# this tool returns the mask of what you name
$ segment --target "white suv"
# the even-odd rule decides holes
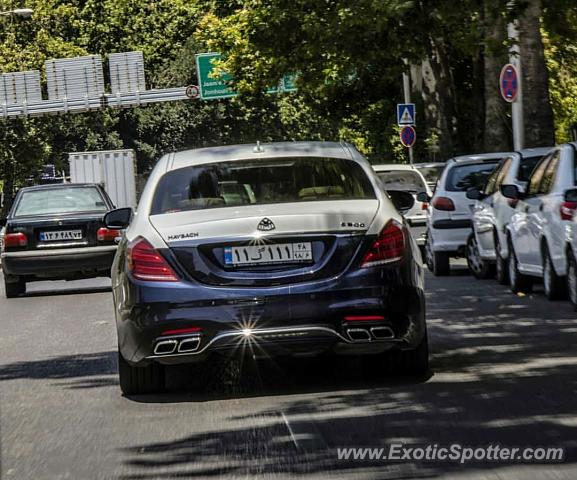
[[[508,257],[508,268],[512,292],[530,291],[534,277],[543,277],[546,296],[550,299],[562,298],[566,290],[565,279],[567,272],[566,244],[567,230],[571,228],[571,221],[575,210],[573,202],[567,202],[565,195],[568,190],[574,189],[576,185],[575,163],[575,146],[568,144],[554,149],[539,162],[530,176],[526,191],[522,193],[516,185],[502,185],[501,190],[506,197],[518,201],[516,212],[512,217],[507,227],[509,256]]]
[[[425,192],[431,197],[431,191],[423,175],[414,167],[410,165],[398,164],[383,164],[372,166],[386,191],[402,191],[410,193],[415,199],[418,193]],[[427,217],[426,213],[428,206],[427,202],[415,201],[412,208],[404,213],[403,215],[409,225],[413,237],[419,246],[423,247],[425,243],[427,223]]]
[[[471,232],[471,223],[474,201],[466,198],[466,191],[472,187],[482,187],[501,159],[510,154],[506,153],[492,153],[457,157],[447,161],[446,166],[438,182],[436,190],[430,202],[428,213],[428,230],[425,248],[425,259],[429,269],[437,276],[450,274],[450,257],[463,256],[468,238]],[[419,201],[427,201],[427,195],[421,194],[417,196]]]
[[[470,199],[477,200],[473,216],[473,231],[468,239],[466,252],[469,269],[476,278],[490,278],[496,269],[497,280],[504,285],[508,283],[508,275],[506,261],[508,254],[506,236],[506,227],[515,212],[516,201],[503,196],[500,190],[501,185],[506,184],[516,185],[521,192],[525,191],[528,179],[532,171],[541,158],[548,153],[553,147],[547,148],[527,149],[513,153],[503,159],[489,177],[486,184],[482,190],[474,188],[468,190],[466,196]]]

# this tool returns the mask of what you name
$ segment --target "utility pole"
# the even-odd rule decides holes
[[[408,60],[404,57],[403,61],[405,68],[402,75],[403,79],[404,102],[407,104],[411,103],[411,91],[410,78],[409,74],[407,70],[408,66]],[[408,147],[409,159],[411,165],[413,165],[414,161],[413,151],[413,147]]]
[[[509,52],[510,62],[516,68],[518,75],[518,92],[517,97],[512,104],[512,124],[514,149],[518,151],[523,149],[525,142],[523,101],[522,74],[522,64],[519,43],[519,35],[518,22],[516,19],[512,19],[507,27],[510,46]],[[515,3],[514,1],[509,1],[508,6],[509,13],[510,15]]]

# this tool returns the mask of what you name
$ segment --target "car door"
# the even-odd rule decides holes
[[[529,178],[527,190],[522,200],[519,201],[516,208],[516,213],[512,218],[510,224],[510,229],[516,256],[522,268],[526,265],[530,265],[530,252],[533,247],[533,239],[534,234],[530,217],[538,206],[541,201],[537,198],[542,179],[551,157],[546,155],[537,165]]]
[[[493,232],[494,218],[494,197],[497,192],[499,179],[502,178],[503,169],[507,169],[507,161],[503,160],[500,164],[492,173],[489,177],[485,186],[483,193],[484,198],[476,202],[473,220],[479,249],[482,255],[489,250],[493,250],[494,246]]]
[[[541,240],[545,230],[552,221],[551,217],[554,206],[549,197],[553,186],[559,164],[560,156],[560,152],[556,151],[551,155],[543,174],[537,193],[530,201],[527,216],[529,234],[529,238],[527,259],[527,266],[533,271],[540,272],[542,267]]]

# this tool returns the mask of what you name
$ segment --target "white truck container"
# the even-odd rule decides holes
[[[110,150],[108,151],[79,152],[69,153],[70,177],[71,183],[92,183],[101,184],[117,208],[126,207],[135,208],[137,203],[136,192],[136,178],[135,155],[134,150]]]

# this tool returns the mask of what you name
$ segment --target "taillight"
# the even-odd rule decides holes
[[[361,267],[369,267],[394,262],[401,259],[405,251],[406,242],[405,241],[405,233],[403,227],[396,220],[391,220],[384,228],[377,239],[373,244],[362,260]]]
[[[443,211],[453,211],[455,210],[455,206],[451,198],[445,197],[435,197],[433,200],[432,204],[435,209]]]
[[[428,202],[423,202],[421,206],[421,209],[424,210],[428,210],[429,205]]]
[[[180,280],[174,271],[167,262],[154,248],[149,242],[142,238],[138,238],[128,248],[128,267],[134,277],[138,279],[148,281],[175,282]]]
[[[11,248],[26,247],[28,243],[27,237],[24,233],[18,232],[20,233],[9,233],[5,234],[4,239],[4,248]]]
[[[344,320],[348,322],[365,321],[384,321],[385,317],[384,316],[374,315],[355,315],[353,316],[346,316],[345,315]]]
[[[120,230],[110,229],[103,227],[97,231],[97,240],[100,242],[113,242],[122,235]]]
[[[200,333],[202,332],[202,328],[198,327],[192,327],[188,328],[184,328],[178,329],[166,330],[161,333],[161,335],[178,335],[196,333]]]
[[[571,202],[565,201],[561,203],[560,208],[560,215],[562,220],[572,220],[577,210],[577,202]]]

